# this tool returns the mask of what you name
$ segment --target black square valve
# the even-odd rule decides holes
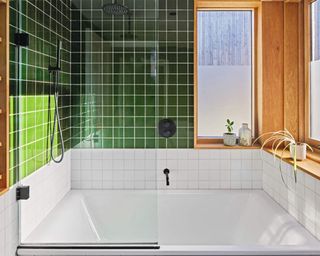
[[[17,186],[16,193],[16,200],[25,200],[29,199],[30,195],[30,187],[28,186],[19,186],[18,188]]]
[[[28,47],[29,45],[29,34],[25,33],[15,33],[14,37],[14,41],[16,45],[17,46]]]

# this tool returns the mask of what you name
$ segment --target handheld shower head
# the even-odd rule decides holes
[[[62,162],[64,158],[64,151],[65,153],[64,143],[61,125],[61,122],[58,109],[58,100],[59,94],[58,90],[59,86],[59,74],[61,70],[61,57],[62,41],[58,40],[57,42],[56,53],[56,64],[54,67],[49,65],[49,73],[51,73],[53,78],[53,88],[54,110],[54,116],[52,129],[50,126],[50,158],[53,162],[58,163]],[[58,135],[60,139],[61,147],[61,154],[59,158],[60,159],[56,159],[54,155],[54,147],[55,143],[56,129],[58,129]],[[50,93],[48,99],[48,104],[49,106],[48,110],[51,111],[51,93],[52,93],[51,88],[50,89]],[[49,124],[51,125],[51,112],[48,116],[48,118]]]
[[[62,41],[58,40],[57,43],[57,48],[56,61],[56,65],[57,69],[61,70],[61,53],[62,45]]]
[[[57,42],[56,53],[56,65],[54,66],[49,65],[48,69],[50,73],[53,72],[57,72],[61,71],[61,53],[62,45],[62,41],[58,40]]]

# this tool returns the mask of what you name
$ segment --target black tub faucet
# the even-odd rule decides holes
[[[166,179],[166,186],[169,186],[170,184],[169,180],[169,176],[170,170],[167,168],[166,167],[163,171],[164,175],[165,173]]]

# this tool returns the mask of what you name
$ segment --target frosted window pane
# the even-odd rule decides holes
[[[310,76],[310,110],[311,108],[310,115],[311,113],[310,120],[310,134],[312,139],[320,140],[320,80],[320,35],[319,31],[320,25],[320,14],[319,16],[320,8],[320,2],[317,1],[311,4],[311,31],[312,29],[311,38],[311,53]]]
[[[221,137],[226,130],[225,125],[227,117],[235,121],[235,131],[236,133],[243,122],[251,124],[252,114],[252,68],[251,64],[252,40],[252,11],[202,11],[198,13],[198,136],[213,137]]]

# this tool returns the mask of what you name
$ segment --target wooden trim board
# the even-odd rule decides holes
[[[293,136],[297,139],[299,139],[299,70],[301,62],[300,63],[299,48],[299,3],[286,3],[284,6],[284,72],[284,127],[290,131]]]
[[[0,194],[7,190],[9,186],[9,1],[1,1],[0,4]]]
[[[306,1],[304,4],[304,57],[305,55],[304,62],[304,75],[305,79],[304,90],[304,95],[302,95],[302,99],[304,99],[304,105],[305,109],[304,113],[304,117],[301,117],[301,122],[305,123],[304,137],[306,142],[317,149],[320,149],[320,141],[311,138],[310,133],[310,116],[311,112],[310,107],[310,74],[311,40],[311,26],[310,22],[311,16],[311,3],[314,1]]]

